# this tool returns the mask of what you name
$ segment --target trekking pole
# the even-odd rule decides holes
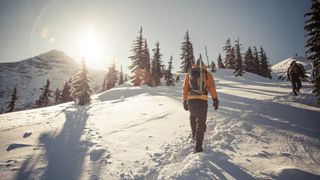
[[[210,66],[209,61],[208,55],[207,52],[207,47],[205,45],[205,50],[207,62],[207,67],[209,67]]]
[[[202,79],[203,81],[202,76],[202,57],[200,53],[200,59],[199,57],[200,61],[200,94],[202,91],[202,87],[203,89],[202,84]]]

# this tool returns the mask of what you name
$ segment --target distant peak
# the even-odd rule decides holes
[[[42,61],[53,62],[59,63],[63,63],[74,62],[73,58],[70,57],[62,51],[55,49],[53,49],[48,52],[41,54],[35,57],[36,58]]]

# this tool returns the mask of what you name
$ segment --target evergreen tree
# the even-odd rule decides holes
[[[122,64],[121,66],[120,73],[119,80],[118,84],[121,85],[124,83],[123,71],[122,70]]]
[[[313,85],[313,92],[317,98],[317,104],[320,104],[320,4],[319,0],[311,0],[311,7],[309,12],[305,14],[306,19],[304,28],[307,33],[306,32],[307,41],[305,46],[307,49],[306,54],[308,59],[312,61],[314,69],[315,79],[312,81]]]
[[[258,74],[256,75],[260,75],[261,74],[260,65],[261,67],[260,63],[261,64],[259,59],[259,55],[258,51],[256,47],[253,47],[253,54],[254,58],[253,65],[253,73]]]
[[[133,43],[133,47],[132,47],[131,51],[133,54],[133,55],[129,57],[131,59],[132,63],[129,67],[129,68],[133,74],[133,75],[131,78],[132,81],[131,81],[134,85],[135,86],[140,86],[143,81],[143,76],[145,64],[144,65],[145,60],[144,51],[144,40],[142,34],[142,28],[141,26],[139,33],[139,34],[136,39]]]
[[[224,47],[223,46],[223,50],[224,50],[226,55],[225,56],[225,60],[224,64],[225,68],[230,69],[235,69],[235,60],[236,56],[235,55],[235,51],[234,47],[232,47],[231,43],[230,38],[228,38]]]
[[[67,80],[69,81],[66,81],[63,87],[61,94],[61,103],[68,102],[72,101],[73,100],[71,94],[71,88],[70,83],[71,85],[71,79]]]
[[[185,37],[184,36],[184,41],[181,48],[182,52],[180,56],[182,60],[181,67],[180,67],[183,72],[185,73],[189,72],[189,70],[195,62],[195,60],[193,50],[193,46],[190,40],[189,34],[187,30]]]
[[[235,57],[235,62],[234,66],[235,70],[234,72],[235,76],[242,76],[243,74],[243,67],[242,60],[241,49],[241,45],[239,41],[239,38],[236,42],[235,40],[236,45],[235,43],[235,52],[236,50]]]
[[[212,62],[211,60],[210,68],[212,73],[216,72],[216,65],[213,60]]]
[[[162,59],[161,61],[162,54],[160,53],[159,42],[156,43],[156,47],[157,48],[153,49],[154,53],[152,60],[151,77],[153,84],[153,86],[160,86],[161,84],[161,80],[160,82],[162,75]]]
[[[73,76],[71,85],[72,89],[71,94],[74,99],[80,105],[84,105],[90,102],[91,100],[90,96],[92,91],[91,90],[89,85],[90,79],[89,81],[88,73],[85,62],[83,59],[81,63],[82,63],[81,69],[79,69],[77,73]]]
[[[7,112],[11,112],[15,111],[15,109],[17,98],[17,85],[15,85],[13,92],[11,95],[11,99],[9,103],[8,101],[8,105],[6,113]],[[1,108],[1,112],[3,111]]]
[[[255,70],[255,56],[254,58],[250,45],[249,47],[245,54],[244,59],[244,70],[248,72],[255,73],[256,73]]]
[[[221,69],[225,69],[225,67],[222,61],[221,54],[219,54],[217,62],[218,62],[218,68]]]
[[[51,104],[50,97],[54,97],[52,95],[53,91],[51,90],[50,89],[50,81],[48,78],[46,84],[43,88],[40,88],[41,92],[42,91],[41,95],[40,95],[38,100],[36,102],[37,107],[45,107],[50,105]]]
[[[61,91],[57,88],[55,92],[54,93],[55,101],[54,99],[54,104],[60,104],[62,101],[61,95]]]
[[[166,76],[165,74],[166,78],[166,85],[169,86],[174,85],[174,78],[172,72],[173,67],[172,62],[172,57],[171,55],[170,60],[168,63],[168,67],[166,71]]]
[[[146,38],[144,42],[143,53],[144,62],[143,65],[144,63],[143,70],[143,82],[141,82],[145,85],[147,85],[152,86],[151,77],[151,64],[150,53],[148,47],[147,40]]]
[[[272,79],[270,66],[269,65],[268,59],[265,52],[261,46],[260,51],[260,60],[261,58],[260,70],[261,76]]]
[[[116,84],[118,80],[116,67],[115,66],[115,62],[113,62],[113,63],[109,68],[109,70],[105,78],[105,84],[104,82],[105,86],[104,89],[107,90],[111,89],[111,88],[115,87]]]
[[[128,77],[126,73],[125,77],[124,82],[127,82],[128,81]]]

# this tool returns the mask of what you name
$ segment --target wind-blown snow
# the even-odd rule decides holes
[[[309,179],[320,179],[320,125],[319,120],[320,108],[314,105],[315,98],[311,95],[309,85],[304,83],[301,96],[295,98],[292,94],[289,82],[275,81],[247,73],[242,77],[232,77],[232,71],[219,69],[215,76],[220,104],[218,111],[214,111],[210,99],[207,123],[208,128],[205,137],[203,153],[193,154],[193,144],[191,140],[188,113],[183,110],[181,99],[182,81],[173,87],[132,87],[126,84],[94,96],[91,104],[83,107],[74,106],[73,102],[50,107],[4,114],[0,115],[0,169],[1,179],[193,179],[294,179],[298,178]],[[24,138],[26,132],[30,135]],[[184,75],[180,74],[182,80]]]

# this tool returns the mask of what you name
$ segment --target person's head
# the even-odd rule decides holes
[[[205,69],[206,69],[206,65],[205,64],[202,60],[198,59],[195,64],[195,67],[200,67],[200,64],[201,64],[202,68]],[[201,62],[201,63],[200,63],[200,62]]]
[[[291,66],[295,65],[297,63],[295,62],[297,61],[293,60],[290,65]]]

